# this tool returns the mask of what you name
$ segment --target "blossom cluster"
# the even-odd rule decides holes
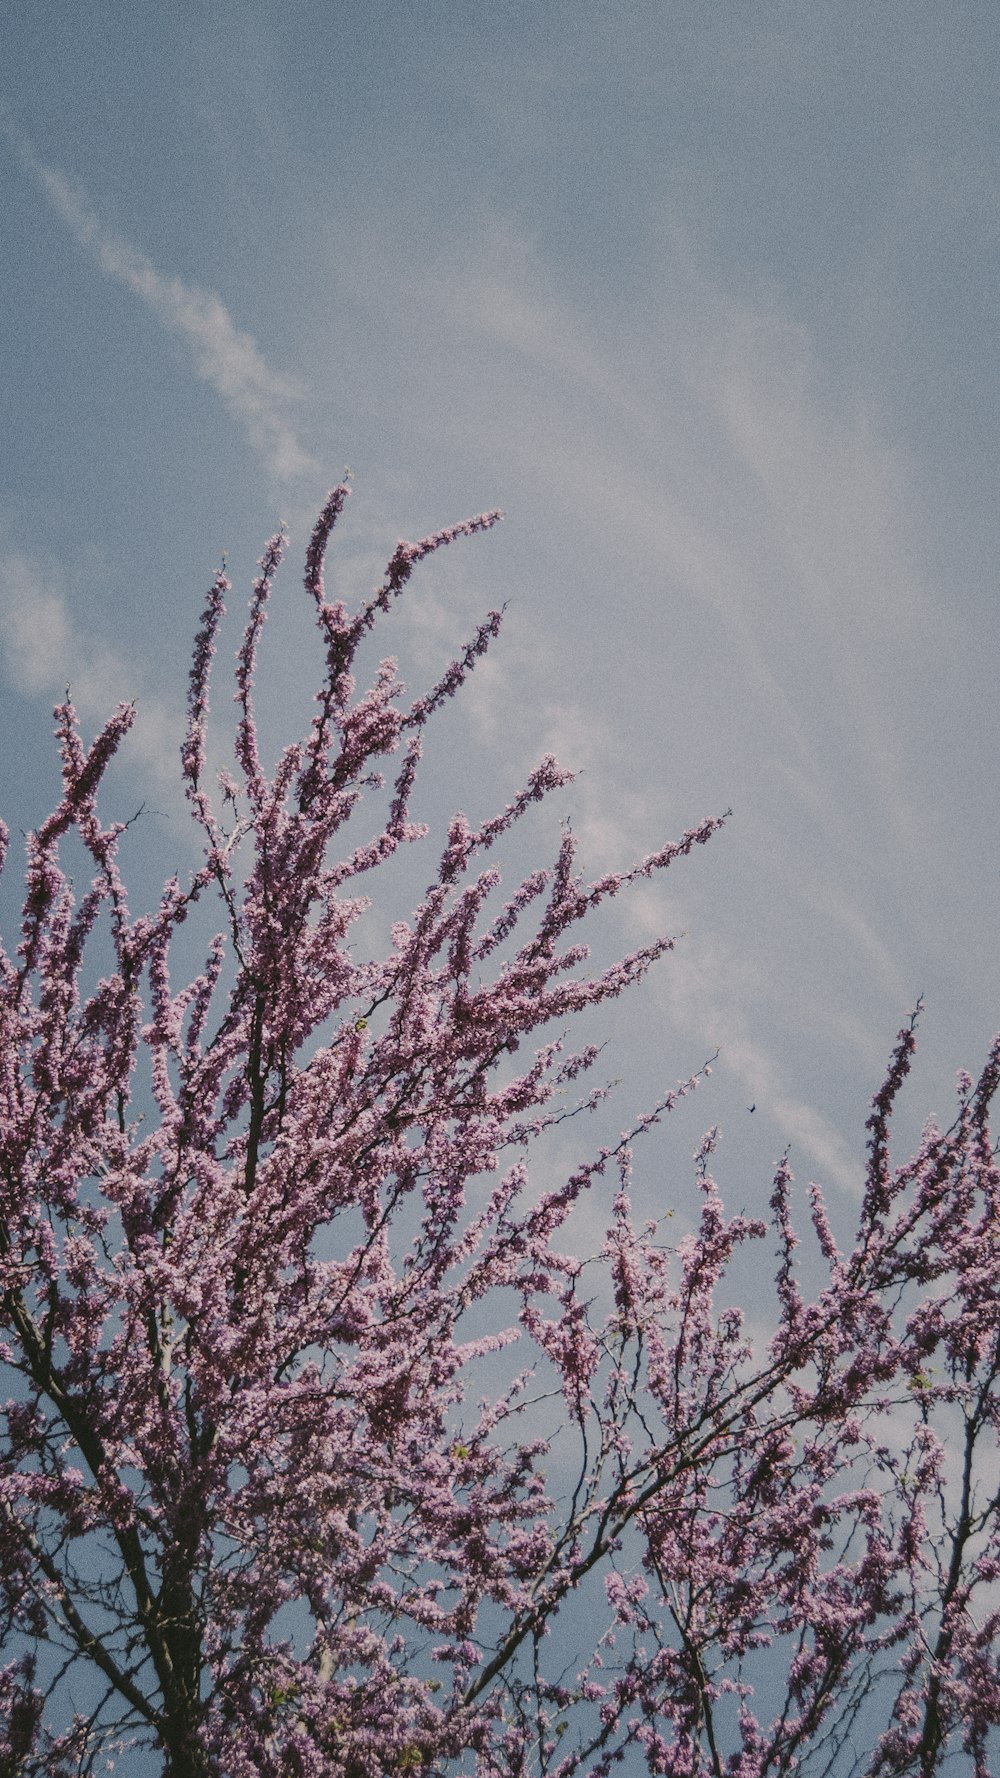
[[[409,703],[392,658],[358,692],[359,652],[427,556],[497,521],[493,512],[394,550],[383,585],[355,612],[325,598],[324,555],[348,489],[329,495],[305,559],[325,665],[310,731],[266,773],[253,702],[262,629],[285,538],[267,544],[236,659],[234,766],[208,783],[210,679],[230,583],[216,576],[195,642],[180,771],[203,851],[187,882],[172,877],[153,912],[132,917],[119,865],[124,824],[102,822],[97,792],[134,714],[123,704],[86,749],[69,696],[55,711],[64,789],[56,810],[27,840],[27,885],[17,946],[0,957],[0,1620],[0,1773],[65,1777],[101,1769],[182,1778],[376,1778],[403,1771],[495,1778],[640,1773],[715,1778],[802,1772],[988,1776],[1000,1717],[1000,1498],[996,1477],[1000,1360],[1000,1181],[987,1117],[1000,1075],[999,1045],[977,1082],[963,1075],[954,1125],[928,1128],[913,1159],[893,1165],[888,1130],[915,1040],[905,1026],[869,1119],[867,1184],[854,1239],[840,1250],[818,1187],[810,1197],[820,1288],[804,1289],[787,1160],[774,1177],[769,1222],[724,1213],[707,1137],[694,1158],[699,1216],[678,1243],[632,1217],[632,1142],[697,1084],[674,1087],[624,1136],[555,1182],[531,1177],[531,1145],[607,1092],[583,1085],[599,1050],[565,1047],[568,1022],[633,987],[673,945],[665,936],[589,974],[582,928],[598,908],[709,840],[721,821],[708,819],[626,871],[583,880],[568,829],[550,869],[533,869],[503,900],[498,856],[515,825],[568,776],[546,757],[505,809],[479,826],[456,814],[428,888],[381,957],[360,943],[372,874],[426,831],[410,816],[424,727],[473,670],[501,625],[493,611],[432,689]],[[775,1254],[774,1333],[760,1350],[722,1289],[741,1253],[769,1240]],[[607,1205],[601,1253],[581,1259],[565,1225],[587,1195]],[[172,966],[182,925],[206,917],[205,966],[178,987]],[[78,896],[60,851],[70,837],[89,854],[93,880]],[[355,836],[390,773],[377,831]]]

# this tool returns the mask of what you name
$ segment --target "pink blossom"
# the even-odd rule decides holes
[[[671,1246],[665,1218],[634,1224],[632,1171],[640,1140],[712,1071],[708,1063],[562,1174],[531,1175],[532,1145],[548,1131],[603,1104],[611,1087],[585,1083],[601,1052],[566,1037],[572,1018],[619,996],[670,955],[666,936],[587,974],[586,919],[713,836],[714,816],[624,871],[584,881],[567,827],[550,862],[503,891],[504,845],[529,809],[569,780],[546,756],[503,810],[479,825],[455,813],[430,884],[383,954],[360,941],[381,865],[425,834],[411,816],[424,728],[483,658],[502,622],[493,611],[429,691],[409,702],[390,654],[359,691],[359,647],[435,551],[497,522],[495,511],[395,548],[382,585],[354,611],[325,595],[325,551],[349,490],[331,492],[308,545],[304,588],[314,607],[324,665],[310,732],[265,771],[253,700],[264,621],[285,538],[266,545],[236,660],[234,760],[218,777],[227,827],[207,785],[209,689],[230,582],[213,581],[196,637],[180,769],[203,860],[144,916],[131,916],[117,859],[124,826],[101,822],[97,792],[134,715],[122,704],[87,749],[68,698],[55,712],[63,791],[54,812],[26,840],[26,896],[14,951],[0,951],[0,1624],[0,1773],[63,1778],[105,1768],[197,1778],[363,1778],[418,1771],[464,1778],[603,1778],[613,1770],[701,1778],[854,1771],[891,1778],[995,1771],[999,1720],[1000,1429],[1000,1182],[988,1112],[1000,1078],[1000,1041],[977,1080],[962,1072],[953,1126],[927,1125],[914,1157],[893,1161],[889,1126],[914,1050],[916,1015],[904,1026],[869,1117],[866,1190],[852,1241],[838,1246],[819,1185],[810,1190],[803,1235],[787,1156],[770,1185],[770,1223],[725,1211],[711,1130],[695,1152],[690,1229]],[[726,1282],[766,1242],[773,1285],[770,1340],[752,1341]],[[586,1199],[605,1231],[584,1260],[565,1227]],[[92,881],[77,892],[60,849],[69,836],[91,859]],[[177,931],[200,920],[200,966],[181,972]]]

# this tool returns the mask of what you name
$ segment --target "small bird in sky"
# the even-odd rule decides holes
[[[754,1103],[747,1107],[748,1112],[752,1114],[756,1109],[756,1104]]]

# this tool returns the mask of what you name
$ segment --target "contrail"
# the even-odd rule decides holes
[[[296,386],[270,369],[252,336],[238,329],[220,296],[158,270],[144,252],[104,227],[81,190],[56,169],[45,164],[0,105],[0,128],[45,196],[49,204],[108,277],[136,294],[167,330],[180,337],[188,347],[196,374],[214,388],[272,474],[285,483],[317,470],[318,465],[303,448],[281,412],[300,397]]]

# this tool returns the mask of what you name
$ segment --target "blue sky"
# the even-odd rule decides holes
[[[56,788],[50,707],[68,678],[91,731],[121,696],[139,699],[139,730],[111,789],[116,814],[149,804],[125,861],[143,893],[190,850],[176,793],[178,726],[196,614],[223,549],[241,595],[266,536],[286,517],[294,545],[268,641],[264,716],[275,748],[306,720],[316,658],[296,577],[311,517],[346,463],[356,486],[335,558],[337,589],[363,597],[397,541],[500,504],[505,525],[429,565],[388,639],[414,688],[432,676],[489,605],[509,601],[504,636],[429,756],[425,813],[486,815],[546,749],[582,774],[532,830],[535,853],[553,851],[560,815],[571,813],[590,873],[633,860],[709,813],[734,810],[724,834],[657,889],[635,897],[612,938],[629,945],[664,927],[687,935],[640,1000],[606,1020],[621,1121],[720,1046],[717,1072],[676,1138],[650,1153],[660,1195],[689,1194],[689,1154],[706,1123],[722,1123],[719,1176],[734,1208],[759,1201],[786,1144],[799,1178],[820,1178],[846,1209],[858,1186],[866,1107],[899,1024],[921,991],[926,1002],[908,1135],[931,1108],[948,1117],[954,1070],[977,1065],[1000,1018],[997,963],[996,636],[997,301],[1000,19],[994,5],[884,4],[406,4],[36,4],[5,28],[0,312],[5,316],[0,504],[0,807],[16,830],[42,819]],[[416,900],[431,854],[412,864]]]

